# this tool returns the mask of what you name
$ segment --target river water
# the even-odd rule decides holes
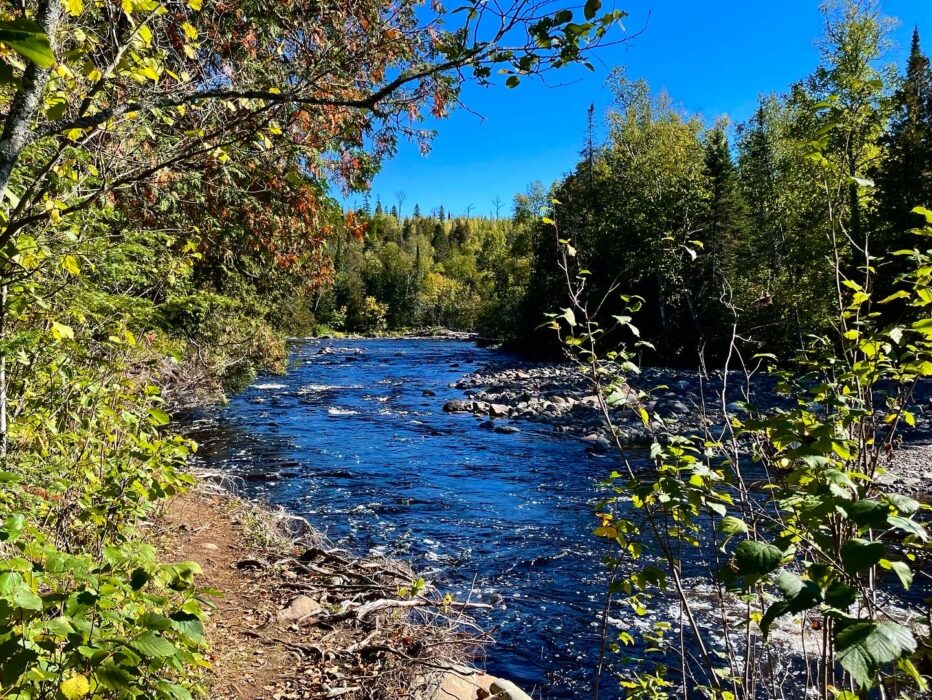
[[[476,417],[442,412],[444,401],[463,396],[449,384],[490,362],[518,360],[506,354],[455,340],[380,340],[300,341],[292,344],[290,369],[285,376],[264,377],[225,406],[200,415],[193,425],[203,465],[246,476],[247,492],[306,517],[339,545],[360,553],[376,552],[403,559],[446,592],[494,604],[494,610],[479,616],[498,640],[486,659],[489,672],[510,678],[537,697],[555,699],[582,697],[589,692],[597,654],[599,614],[607,586],[603,544],[591,534],[598,485],[611,466],[606,460],[588,456],[581,441],[556,434],[542,425],[515,423],[520,432],[507,435],[480,428]],[[615,691],[610,680],[601,697],[610,699]]]

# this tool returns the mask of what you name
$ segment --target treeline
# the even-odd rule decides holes
[[[498,316],[507,308],[512,307],[511,316],[518,314],[519,290],[525,289],[530,278],[530,258],[526,255],[514,255],[515,249],[526,250],[529,230],[508,219],[475,217],[450,217],[442,208],[424,216],[416,209],[413,215],[402,219],[395,208],[386,213],[378,203],[373,213],[358,212],[361,230],[345,229],[328,241],[335,272],[332,285],[321,290],[313,297],[313,315],[318,322],[337,331],[373,333],[423,327],[443,327],[456,330],[474,330],[494,335],[499,331]]]
[[[700,350],[712,363],[721,359],[734,338],[749,351],[791,355],[809,336],[827,331],[840,297],[834,258],[846,277],[855,277],[866,262],[913,244],[907,231],[924,220],[909,212],[932,201],[932,73],[916,29],[904,75],[884,64],[892,24],[873,2],[826,6],[820,66],[781,95],[764,95],[750,120],[736,124],[682,112],[668,95],[654,95],[643,81],[631,81],[619,70],[610,81],[616,99],[607,116],[607,135],[601,142],[592,124],[578,166],[547,192],[538,186],[516,200],[513,221],[441,220],[429,217],[398,218],[376,212],[366,241],[341,241],[335,253],[336,285],[326,299],[324,317],[340,319],[346,309],[346,329],[370,330],[366,309],[390,328],[429,323],[476,329],[530,351],[557,350],[555,339],[540,327],[546,315],[566,306],[566,284],[557,261],[558,238],[571,240],[577,252],[576,269],[584,272],[593,309],[604,296],[603,318],[624,312],[623,294],[645,299],[637,321],[645,339],[655,347],[644,359],[663,362],[694,362]],[[886,262],[876,277],[881,299],[901,270]],[[560,230],[541,220],[544,212]]]

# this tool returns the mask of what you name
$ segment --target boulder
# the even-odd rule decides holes
[[[461,413],[470,412],[471,406],[466,401],[453,399],[446,402],[443,406],[443,411],[450,413]]]
[[[296,622],[317,615],[325,611],[323,607],[319,602],[306,595],[299,595],[292,600],[284,609],[278,612],[277,616],[278,622]]]
[[[531,697],[511,682],[503,679],[495,679],[491,684],[489,689],[493,698],[500,700],[531,700]]]
[[[503,417],[507,416],[509,412],[509,408],[507,405],[495,403],[488,404],[488,412],[491,416],[496,417]]]
[[[520,429],[514,426],[508,425],[503,426],[498,426],[494,429],[496,433],[508,434],[512,434],[520,432]]]

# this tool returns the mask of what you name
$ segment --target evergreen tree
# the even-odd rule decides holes
[[[417,219],[421,218],[421,212],[419,204],[416,203],[413,210],[413,219]]]
[[[704,245],[698,255],[700,271],[694,283],[694,292],[699,310],[700,333],[713,343],[713,350],[717,350],[717,341],[728,339],[714,337],[727,327],[726,310],[719,300],[725,288],[734,284],[738,273],[737,259],[744,257],[742,250],[747,241],[747,209],[741,193],[738,172],[733,159],[724,126],[720,124],[713,128],[706,138],[705,149],[705,172],[708,182],[710,196],[698,240]]]
[[[397,207],[393,205],[391,208],[390,213],[393,218],[398,219],[399,215]]]
[[[375,214],[380,217],[384,212],[380,197],[377,196],[375,210]]]
[[[446,216],[445,209],[442,204],[439,208],[437,217],[441,223],[444,221]]]
[[[885,157],[874,175],[877,191],[878,243],[874,246],[876,254],[913,246],[908,230],[923,223],[923,218],[911,213],[914,206],[932,206],[932,70],[929,59],[921,50],[919,33],[917,28],[913,33],[912,44],[905,77],[894,98],[894,113],[889,130],[881,141],[886,148]]]

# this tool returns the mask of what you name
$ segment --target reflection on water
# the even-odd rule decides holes
[[[199,416],[192,427],[204,466],[228,469],[245,477],[249,492],[305,516],[339,545],[362,552],[372,551],[402,558],[445,590],[495,604],[484,623],[496,627],[497,643],[487,659],[490,672],[510,678],[542,698],[575,698],[588,693],[597,650],[598,616],[606,584],[601,545],[591,534],[597,480],[606,474],[608,462],[586,456],[583,444],[531,424],[519,424],[521,433],[501,434],[479,428],[474,416],[444,414],[442,403],[461,394],[447,386],[464,374],[507,355],[458,341],[346,340],[296,343],[292,348],[292,366],[286,377],[265,377],[233,400],[228,407]],[[601,697],[610,698],[614,689],[608,687]]]

